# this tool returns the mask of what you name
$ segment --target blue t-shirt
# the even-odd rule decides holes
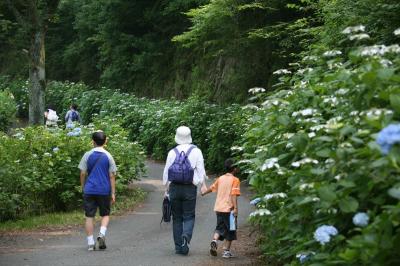
[[[79,167],[82,171],[86,171],[88,175],[84,187],[84,191],[83,191],[85,195],[111,195],[111,190],[110,173],[115,174],[117,169],[114,160],[110,154],[102,148],[95,148],[85,154],[80,162]]]

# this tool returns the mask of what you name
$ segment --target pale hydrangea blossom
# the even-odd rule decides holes
[[[239,152],[244,150],[244,148],[240,146],[233,146],[229,149],[231,149],[231,151],[239,151]]]
[[[274,75],[281,75],[289,74],[293,73],[289,70],[285,69],[280,69],[273,72]]]
[[[338,230],[333,226],[327,225],[323,225],[319,227],[318,227],[314,233],[314,239],[320,243],[321,245],[325,245],[325,244],[330,242],[331,238],[331,236],[335,236],[338,234]]]
[[[388,46],[384,45],[379,45],[367,46],[361,49],[360,54],[362,56],[371,56],[384,55],[387,53],[400,53],[400,47],[397,43],[393,45]]]
[[[349,91],[349,89],[342,88],[336,91],[337,96],[338,95],[344,95],[348,93]]]
[[[273,167],[280,168],[279,164],[276,162],[278,162],[278,158],[274,157],[275,158],[270,158],[266,160],[262,166],[260,167],[261,171],[265,171],[265,170],[273,168]]]
[[[271,215],[271,212],[267,209],[259,209],[255,211],[249,214],[251,215],[248,216],[253,217],[260,216],[264,216]]]
[[[310,108],[309,108],[295,112],[292,113],[292,117],[299,116],[299,115],[304,116],[310,116],[315,115],[318,111],[318,110]]]
[[[349,37],[350,40],[359,40],[368,39],[371,37],[367,34],[363,33],[359,34],[351,35]]]
[[[250,200],[250,205],[256,206],[259,202],[261,202],[262,199],[259,197],[256,198],[251,201]]]
[[[303,191],[307,189],[314,188],[314,183],[303,183],[305,184],[301,184],[299,187],[300,190]]]
[[[317,160],[310,158],[306,157],[301,160],[294,162],[291,164],[292,167],[299,168],[301,165],[313,163],[311,164],[317,164],[319,163],[318,160]]]
[[[343,30],[342,33],[345,34],[349,34],[353,33],[364,32],[365,30],[365,26],[361,25],[357,25],[357,26],[348,27]]]
[[[255,87],[248,90],[248,92],[252,94],[262,93],[265,92],[265,89],[260,87]]]
[[[369,217],[366,213],[362,212],[360,212],[354,215],[352,220],[354,224],[354,225],[358,226],[363,227],[367,226],[369,222]]]
[[[311,138],[315,137],[316,135],[316,133],[314,132],[310,132],[309,134],[308,132],[308,137]]]
[[[334,57],[342,54],[342,52],[338,50],[329,50],[331,51],[327,51],[323,53],[323,56],[326,57]]]
[[[396,29],[393,33],[395,34],[393,35],[399,36],[400,34],[400,28]]]
[[[287,196],[287,194],[285,193],[280,192],[280,193],[267,194],[264,196],[264,200],[267,201],[273,198],[286,198]]]
[[[241,160],[236,164],[251,164],[254,162],[248,159],[244,159],[246,160]]]

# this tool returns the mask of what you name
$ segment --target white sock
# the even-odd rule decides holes
[[[100,235],[101,233],[104,237],[106,235],[107,227],[103,226],[101,226],[100,229]]]
[[[87,237],[88,245],[94,245],[95,243],[93,235],[91,235]]]

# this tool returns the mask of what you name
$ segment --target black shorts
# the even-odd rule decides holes
[[[219,234],[219,240],[221,240],[221,241],[225,239],[229,241],[236,240],[237,238],[236,234],[236,230],[234,231],[230,231],[230,213],[218,212],[216,212],[217,220],[217,225],[215,231],[215,232]]]
[[[87,217],[95,217],[97,209],[98,208],[99,208],[100,216],[110,216],[111,199],[109,195],[84,195],[83,197],[83,201],[85,213],[86,218]]]

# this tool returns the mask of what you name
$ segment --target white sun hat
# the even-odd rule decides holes
[[[188,144],[192,143],[191,131],[189,127],[183,126],[181,126],[176,129],[176,131],[175,140],[177,144]]]

